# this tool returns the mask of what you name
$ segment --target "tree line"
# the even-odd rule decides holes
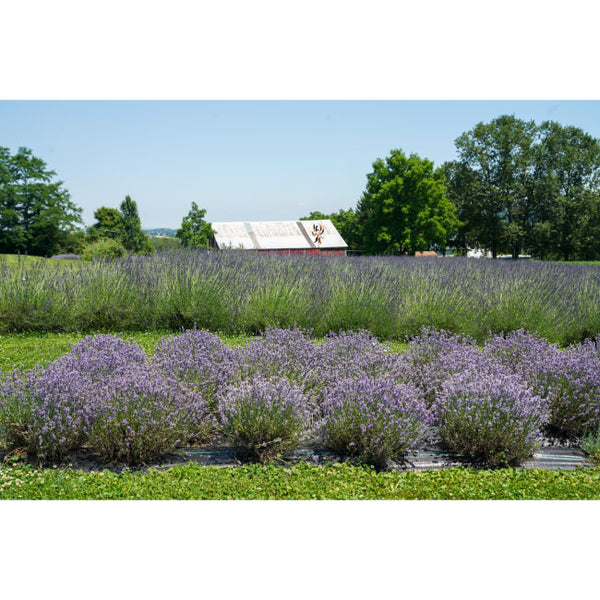
[[[480,123],[456,139],[457,159],[435,168],[432,162],[415,154],[407,156],[400,150],[393,150],[385,160],[377,159],[367,177],[367,185],[355,209],[343,210],[327,215],[316,211],[303,219],[330,218],[351,249],[370,254],[412,253],[428,249],[441,250],[451,246],[458,253],[465,253],[469,247],[488,250],[494,258],[501,254],[510,254],[514,259],[524,253],[542,259],[577,260],[600,260],[600,141],[579,128],[548,121],[538,125],[532,121],[523,121],[512,115],[503,115],[487,123]]]
[[[56,172],[49,170],[43,160],[34,156],[30,149],[22,147],[13,155],[8,148],[0,147],[0,254],[22,254],[47,257],[62,253],[81,254],[87,258],[123,256],[128,253],[141,255],[148,254],[167,246],[163,240],[153,241],[142,229],[137,204],[128,194],[118,209],[102,206],[94,212],[95,222],[84,231],[81,215],[82,209],[74,204],[62,181],[56,181]],[[206,247],[213,230],[204,220],[205,211],[192,202],[192,210],[183,219],[181,228],[177,232],[178,244],[185,246],[195,246]]]
[[[577,260],[600,260],[600,141],[579,128],[548,121],[539,124],[519,119],[512,115],[503,115],[487,123],[480,123],[454,140],[458,158],[436,167],[429,159],[394,148],[385,159],[377,158],[367,176],[366,186],[355,208],[343,209],[331,214],[314,211],[302,219],[331,219],[351,250],[369,254],[410,254],[425,250],[465,252],[470,248],[486,249],[495,257],[506,253],[517,259],[523,253],[542,259]],[[136,203],[127,195],[118,209],[102,207],[94,212],[95,223],[83,231],[80,208],[71,201],[70,194],[43,161],[22,147],[13,156],[8,149],[0,147],[0,253],[25,253],[44,256],[65,252],[118,256],[125,253],[148,254],[156,249],[142,229]],[[206,248],[213,229],[205,219],[206,211],[193,202],[176,235],[182,246]]]

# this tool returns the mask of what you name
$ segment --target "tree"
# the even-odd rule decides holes
[[[567,260],[578,254],[582,247],[580,242],[583,231],[588,229],[595,220],[594,213],[598,205],[593,199],[600,191],[600,142],[579,128],[548,121],[543,123],[540,128],[540,141],[537,151],[537,164],[535,194],[535,199],[538,221],[547,222],[552,230],[552,244],[549,250],[550,255]]]
[[[94,217],[96,221],[93,225],[88,228],[88,234],[91,240],[97,240],[101,238],[105,238],[120,241],[123,235],[123,217],[121,213],[118,209],[105,207],[101,207],[94,212]]]
[[[579,260],[589,261],[600,259],[600,194],[589,191],[585,191],[582,195],[576,226],[578,234],[575,241],[574,252],[574,257]]]
[[[81,209],[71,201],[69,192],[63,188],[62,181],[53,181],[56,173],[47,169],[46,163],[33,155],[31,150],[21,147],[14,156],[7,148],[0,148],[0,252],[7,253],[23,252],[35,255],[48,256],[61,252],[62,245],[68,238],[69,232],[81,223]]]
[[[479,228],[486,226],[480,218],[481,213],[478,209],[479,196],[478,191],[479,180],[477,174],[463,163],[456,161],[448,161],[441,168],[445,182],[446,196],[457,208],[458,217],[461,223],[454,237],[450,242],[465,256],[469,248],[476,248],[479,244]]]
[[[470,233],[475,243],[491,250],[494,259],[500,251],[509,251],[517,259],[524,241],[532,227],[531,183],[534,165],[534,153],[533,146],[536,133],[535,123],[519,120],[513,115],[503,115],[486,124],[481,122],[468,132],[462,134],[455,142],[459,157],[460,169],[454,171],[455,177],[460,174],[461,179],[448,182],[451,196],[458,195],[454,183],[462,187],[463,198],[459,203],[459,218],[468,219]]]
[[[510,252],[515,259],[523,249],[540,258],[560,258],[564,260],[590,254],[596,246],[594,242],[596,198],[599,192],[600,168],[600,142],[576,127],[566,127],[554,122],[546,122],[538,127],[533,121],[525,122],[512,116],[504,115],[486,124],[480,123],[455,141],[460,160],[444,165],[448,196],[457,204],[459,217],[463,223],[456,240],[462,245],[477,245],[491,250],[494,257],[500,252]],[[582,235],[588,240],[582,245]]]
[[[433,163],[413,153],[407,158],[401,150],[392,150],[390,156],[384,160],[378,159],[373,163],[373,172],[367,175],[367,187],[358,204],[357,211],[357,220],[366,253],[374,254],[411,253],[436,247],[445,248],[447,240],[456,232],[460,223],[456,215],[456,208],[445,195],[443,175],[440,170],[434,172]]]
[[[138,213],[137,205],[128,194],[120,205],[121,223],[121,234],[120,239],[122,244],[127,251],[137,254],[152,254],[153,248],[146,233],[141,228],[141,222]]]
[[[348,249],[353,250],[361,250],[361,237],[356,212],[351,208],[347,210],[341,209],[336,213],[326,214],[319,211],[313,211],[306,217],[301,217],[300,220],[323,220],[327,219],[331,221],[344,240],[348,245]]]
[[[200,209],[195,202],[192,202],[192,207],[188,214],[183,218],[181,227],[176,231],[176,237],[180,239],[183,246],[193,248],[193,247],[208,248],[210,236],[216,234],[210,223],[206,222],[204,219],[206,213],[206,209]]]

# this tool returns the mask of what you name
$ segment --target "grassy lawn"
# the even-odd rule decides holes
[[[67,267],[68,268],[76,267],[82,264],[82,260],[64,259],[50,259],[42,257],[25,255],[19,256],[15,254],[0,254],[0,265],[4,265],[10,267],[17,267],[21,266],[25,268],[30,268],[44,264],[57,268]]]

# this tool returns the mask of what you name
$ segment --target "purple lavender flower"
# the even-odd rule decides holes
[[[329,333],[318,347],[320,364],[319,369],[319,374],[324,394],[339,381],[347,379],[359,379],[365,377],[385,377],[400,382],[404,382],[408,376],[408,372],[405,361],[399,354],[391,350],[389,345],[380,343],[373,335],[365,331],[355,333],[349,332]]]
[[[258,373],[266,378],[272,377],[285,378],[295,382],[306,393],[311,394],[321,386],[322,353],[310,337],[310,332],[296,327],[292,329],[267,328],[261,337],[251,341],[237,351],[240,379],[249,379]]]
[[[596,432],[600,426],[600,355],[597,342],[587,340],[582,343],[571,346],[563,352],[559,352],[555,360],[547,364],[539,377],[541,387],[550,404],[551,415],[550,426],[564,436],[570,438],[578,438],[589,432]]]
[[[186,384],[192,389],[201,393],[207,401],[211,402],[214,395],[218,389],[236,379],[239,368],[237,363],[236,352],[230,348],[217,336],[206,331],[193,329],[174,336],[161,339],[157,346],[152,363],[159,372],[166,376],[172,377]]]
[[[527,384],[537,389],[541,378],[548,370],[550,366],[560,362],[560,351],[556,345],[550,343],[536,334],[525,331],[521,329],[507,334],[503,333],[492,335],[486,340],[483,349],[483,353],[500,362],[513,373],[520,375]]]
[[[309,400],[295,383],[282,378],[272,377],[266,378],[261,374],[256,374],[252,379],[227,386],[218,395],[218,413],[222,431],[252,459],[267,462],[296,445],[308,431],[311,425],[314,409]]]
[[[332,389],[327,392],[321,408],[323,416],[321,435],[326,446],[339,453],[355,457],[362,461],[375,466],[384,466],[387,460],[401,454],[413,446],[423,432],[424,425],[430,422],[431,416],[425,405],[422,393],[413,386],[404,384],[397,384],[392,379],[363,376],[362,378],[341,380]]]
[[[523,379],[535,393],[548,400],[550,408],[550,430],[560,436],[573,439],[581,436],[587,431],[595,431],[600,425],[600,355],[597,342],[587,340],[563,350],[536,335],[521,330],[505,335],[493,336],[486,342],[484,352],[495,357]]]
[[[9,447],[22,449],[44,462],[56,461],[65,457],[69,451],[79,446],[85,440],[92,412],[91,403],[93,396],[92,380],[77,370],[58,361],[43,368],[37,367],[29,371],[16,370],[9,376],[2,380],[0,395],[2,399],[0,409],[1,419],[6,430],[6,442]]]
[[[58,368],[79,372],[95,382],[108,378],[133,364],[147,365],[147,357],[143,349],[133,342],[124,341],[121,337],[107,334],[97,334],[93,336],[88,336],[80,342],[73,345],[70,351],[65,355],[54,361],[54,365]]]
[[[489,356],[480,352],[475,340],[467,336],[454,334],[441,330],[436,330],[424,328],[419,336],[410,341],[408,351],[403,357],[407,374],[407,380],[423,391],[427,405],[432,407],[436,402],[444,381],[450,376],[467,370],[476,369],[483,373],[508,372],[506,368]]]
[[[470,368],[451,376],[443,382],[441,391],[434,407],[442,440],[450,450],[480,459],[493,466],[512,464],[519,464],[533,454],[538,444],[542,428],[548,423],[549,415],[547,402],[531,392],[517,375],[502,373],[483,372],[475,368]]]
[[[205,441],[212,431],[215,423],[207,404],[198,393],[193,392],[174,379],[164,377],[146,366],[134,365],[120,372],[97,389],[93,417],[90,427],[89,445],[102,460],[135,463],[151,460],[192,442]]]

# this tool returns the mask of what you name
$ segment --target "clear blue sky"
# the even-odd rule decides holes
[[[555,120],[564,125],[574,125],[600,139],[600,101],[241,101],[20,101],[0,100],[0,145],[14,152],[22,145],[47,162],[72,195],[72,200],[84,209],[83,216],[86,225],[93,223],[93,212],[100,206],[118,207],[127,193],[137,202],[143,227],[178,227],[194,201],[207,210],[208,221],[247,220],[293,220],[316,210],[330,212],[357,206],[373,161],[395,148],[433,160],[436,166],[455,157],[454,139],[481,121],[486,122],[502,114],[513,114],[525,120]]]

